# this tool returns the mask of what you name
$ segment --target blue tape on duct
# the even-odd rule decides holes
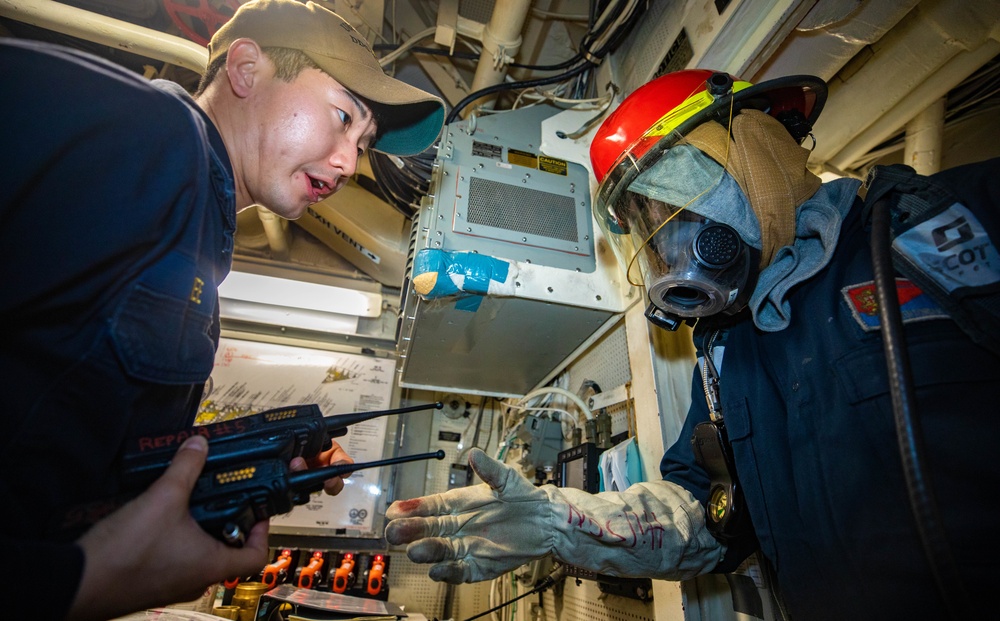
[[[463,253],[459,261],[452,264],[456,269],[461,269],[465,275],[464,290],[468,292],[483,294],[489,293],[490,280],[502,283],[506,280],[509,270],[509,263],[490,257],[479,254]]]
[[[485,296],[474,294],[467,294],[467,295],[456,300],[455,305],[456,310],[471,312],[477,312]]]
[[[415,291],[424,299],[433,299],[465,293],[484,295],[511,295],[512,291],[510,278],[512,270],[509,262],[484,255],[467,252],[453,252],[437,249],[420,249],[414,258],[413,281]]]

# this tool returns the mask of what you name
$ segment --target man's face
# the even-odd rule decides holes
[[[303,215],[307,207],[323,199],[343,187],[356,169],[358,157],[374,140],[377,128],[371,110],[337,81],[319,69],[304,69],[292,83],[277,79],[269,72],[254,104],[259,107],[255,116],[259,127],[247,134],[258,136],[257,145],[248,145],[253,174],[246,175],[245,183],[253,201],[286,218],[295,219]]]

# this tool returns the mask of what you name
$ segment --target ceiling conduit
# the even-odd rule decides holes
[[[506,78],[509,62],[517,56],[522,42],[521,32],[531,4],[531,0],[497,0],[490,19],[482,31],[481,39],[483,46],[471,87],[472,92],[501,83]],[[478,100],[465,109],[474,110],[477,104],[481,107],[491,107],[498,96],[494,94]]]
[[[813,164],[837,172],[851,172],[866,153],[897,133],[910,121],[1000,52],[1000,44],[996,39],[997,25],[1000,20],[1000,5],[993,0],[924,0],[880,40],[861,53],[830,81],[830,98],[814,129],[817,144],[810,159]]]
[[[937,100],[927,108],[916,115],[906,126],[906,131],[904,149],[904,163],[914,168],[917,173],[923,175],[931,175],[940,171],[941,167],[946,102],[943,98]]]
[[[828,81],[863,48],[878,41],[918,4],[920,0],[904,0],[887,2],[883,0],[820,0],[795,28],[793,32],[769,60],[751,80],[755,83],[788,75],[805,74],[814,75]]]

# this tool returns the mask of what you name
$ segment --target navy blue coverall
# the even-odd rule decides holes
[[[151,82],[97,57],[45,44],[10,40],[0,43],[0,133],[3,143],[0,166],[0,376],[5,384],[0,441],[0,535],[6,559],[18,559],[14,573],[0,582],[0,596],[9,605],[17,600],[25,579],[45,586],[45,596],[31,599],[32,617],[62,618],[70,605],[81,576],[83,555],[73,541],[100,513],[100,501],[117,491],[116,470],[122,443],[133,436],[177,429],[192,423],[204,384],[212,369],[219,331],[216,286],[230,270],[236,215],[232,169],[220,136],[210,121],[177,84]]]
[[[793,620],[945,618],[955,604],[942,602],[922,548],[908,498],[895,431],[882,339],[875,305],[869,231],[862,221],[862,201],[858,199],[844,221],[835,254],[824,270],[791,291],[792,323],[781,332],[761,332],[748,317],[726,333],[720,376],[722,411],[755,532],[732,543],[718,571],[731,571],[757,546],[775,568],[780,592]],[[931,312],[927,296],[904,281],[897,282],[928,470],[953,556],[975,610],[993,611],[1000,543],[995,534],[995,495],[1000,489],[1000,405],[1000,357],[973,342],[944,312]],[[1000,159],[945,171],[934,176],[978,217],[995,242],[1000,222]],[[695,424],[709,419],[700,373],[696,369],[690,410],[680,437],[660,463],[662,476],[690,490],[705,504],[710,483],[693,458],[690,439]],[[698,326],[694,338],[703,347],[707,332]]]

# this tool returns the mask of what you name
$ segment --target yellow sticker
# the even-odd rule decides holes
[[[538,158],[538,169],[545,172],[566,176],[568,173],[568,163],[565,161],[541,155]]]
[[[515,165],[536,169],[538,166],[538,159],[536,155],[532,153],[512,149],[508,149],[508,162]]]

